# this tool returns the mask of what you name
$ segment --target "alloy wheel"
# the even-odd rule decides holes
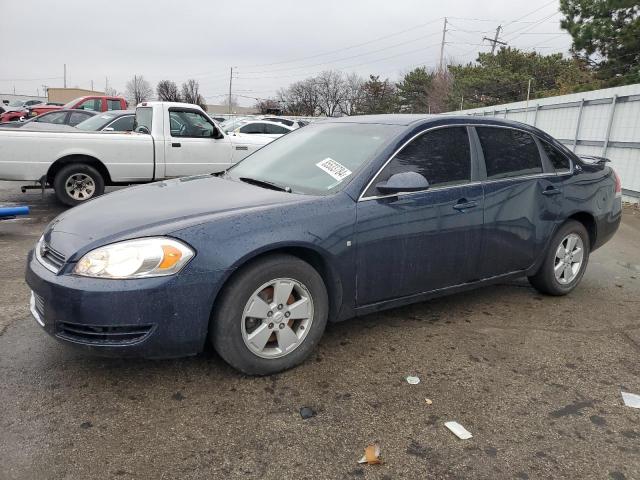
[[[561,284],[565,285],[570,283],[576,278],[580,271],[582,266],[584,254],[584,249],[583,242],[580,236],[575,233],[570,233],[561,241],[556,251],[554,262],[554,274],[557,281]]]
[[[314,316],[313,300],[307,288],[299,281],[288,278],[278,278],[265,283],[252,294],[244,308],[241,325],[242,339],[252,353],[262,358],[272,359],[285,356],[302,344],[310,329]]]
[[[69,176],[65,182],[65,190],[68,196],[75,200],[82,201],[91,198],[95,192],[96,188],[95,181],[89,175],[82,173],[77,173]]]

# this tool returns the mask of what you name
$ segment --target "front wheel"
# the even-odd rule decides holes
[[[224,289],[216,303],[211,321],[210,336],[213,346],[225,361],[235,368],[247,374],[268,375],[297,366],[309,356],[323,334],[328,319],[328,295],[322,278],[313,267],[296,257],[288,255],[273,255],[256,261],[237,272]]]
[[[565,295],[572,291],[578,284],[583,276],[588,262],[590,250],[590,239],[585,227],[579,222],[570,220],[559,229],[551,242],[544,261],[537,273],[529,278],[530,283],[540,292],[556,296]]]
[[[104,193],[104,180],[101,174],[95,168],[86,164],[79,163],[68,165],[64,167],[55,175],[53,183],[56,196],[61,203],[70,206],[74,206],[100,195]]]

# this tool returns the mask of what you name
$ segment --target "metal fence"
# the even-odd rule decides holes
[[[526,102],[520,102],[460,111],[455,113],[483,116],[492,116],[510,119],[538,127],[556,138],[578,154],[603,156],[611,159],[613,166],[622,178],[623,192],[626,196],[640,198],[640,84],[625,86],[567,95],[537,99]]]

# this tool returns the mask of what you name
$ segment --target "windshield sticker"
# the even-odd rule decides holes
[[[328,157],[323,160],[317,163],[316,166],[328,174],[339,182],[348,177],[352,172],[340,163]]]

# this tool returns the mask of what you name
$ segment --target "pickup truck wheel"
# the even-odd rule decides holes
[[[65,166],[55,175],[53,183],[55,192],[58,199],[61,203],[70,206],[74,206],[100,195],[104,193],[104,180],[99,172],[90,165],[77,163]]]
[[[302,362],[310,355],[324,332],[328,315],[328,295],[322,278],[313,267],[296,257],[288,255],[272,255],[251,264],[237,272],[225,287],[214,308],[210,329],[210,338],[215,349],[225,361],[238,370],[250,375],[267,375],[291,368]]]
[[[590,239],[585,227],[579,222],[570,220],[557,231],[551,242],[542,265],[536,274],[529,277],[530,283],[539,291],[546,294],[558,296],[567,294],[573,290],[582,279],[588,262],[590,250]]]

